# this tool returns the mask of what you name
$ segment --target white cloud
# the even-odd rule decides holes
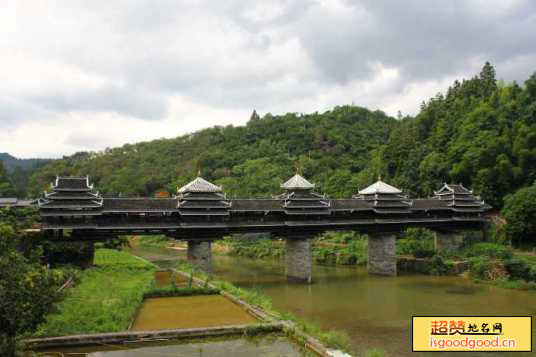
[[[534,69],[535,50],[532,36],[536,27],[536,3],[526,0],[490,3],[482,0],[428,3],[412,0],[401,2],[330,0],[280,0],[246,3],[236,0],[217,2],[205,0],[165,0],[71,1],[7,0],[2,3],[0,18],[0,149],[20,157],[59,156],[81,150],[97,150],[126,143],[162,137],[172,137],[213,125],[244,124],[254,107],[261,113],[311,112],[351,103],[385,111],[394,116],[399,109],[405,114],[416,114],[421,102],[446,89],[453,79],[476,74],[486,59],[496,65],[498,78],[524,80]]]

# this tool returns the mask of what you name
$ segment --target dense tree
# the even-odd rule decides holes
[[[526,187],[519,190],[513,194],[506,196],[505,200],[505,204],[502,210],[502,214],[507,222],[505,228],[508,235],[516,244],[535,243],[536,241],[536,181],[532,186]]]
[[[2,161],[0,161],[0,197],[4,197],[13,196],[16,194],[15,189],[11,183],[7,172],[4,167],[2,163]]]
[[[44,322],[45,315],[49,312],[53,305],[59,298],[58,288],[62,278],[60,273],[51,271],[41,265],[38,250],[32,250],[25,256],[19,250],[17,233],[11,225],[0,222],[0,355],[5,356],[15,356],[18,339],[25,334],[33,331],[40,323]]]
[[[224,186],[226,192],[232,196],[269,196],[280,192],[280,184],[294,173],[297,167],[302,173],[316,183],[321,190],[334,197],[355,191],[355,183],[350,180],[335,184],[330,175],[342,167],[347,178],[353,179],[371,162],[373,150],[387,140],[390,130],[398,125],[397,121],[380,112],[353,106],[343,106],[321,114],[300,115],[293,113],[277,116],[267,114],[262,118],[253,118],[243,127],[215,127],[173,139],[165,139],[114,148],[96,153],[79,153],[53,162],[39,170],[31,179],[31,194],[40,194],[57,175],[89,175],[97,188],[105,195],[141,196],[152,195],[161,188],[172,192],[195,177],[198,171],[206,178]]]
[[[104,195],[151,195],[162,188],[170,191],[194,178],[199,170],[208,179],[224,185],[226,192],[233,196],[267,196],[280,192],[279,184],[297,170],[317,184],[318,189],[332,197],[346,197],[374,181],[380,175],[387,181],[405,190],[413,196],[429,196],[445,182],[460,183],[472,188],[495,208],[502,208],[504,197],[521,187],[531,185],[536,179],[536,74],[531,76],[522,87],[515,82],[507,85],[496,80],[495,68],[487,62],[479,74],[467,80],[455,81],[451,87],[422,104],[420,112],[414,117],[405,117],[399,120],[387,116],[383,113],[353,106],[341,106],[327,112],[304,115],[293,113],[276,116],[269,113],[260,118],[254,110],[248,125],[241,127],[215,127],[173,139],[165,139],[114,148],[96,153],[79,153],[49,164],[34,174],[30,182],[32,195],[39,194],[56,175],[89,175]]]
[[[523,186],[530,185],[536,178],[536,120],[536,96],[531,93],[536,86],[536,79],[534,75],[526,82],[524,88],[519,87],[515,82],[510,85],[497,84],[494,68],[487,62],[479,76],[461,82],[457,81],[447,90],[446,95],[438,95],[423,104],[420,113],[414,118],[402,121],[401,125],[393,130],[386,144],[377,151],[386,179],[401,186],[415,195],[428,195],[443,182],[461,183],[472,188],[494,207],[502,208],[504,196]]]

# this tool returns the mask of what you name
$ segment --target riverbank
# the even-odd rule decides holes
[[[314,322],[324,331],[331,330],[345,331],[349,336],[352,349],[356,356],[363,357],[368,349],[379,348],[385,351],[385,356],[412,356],[420,354],[411,352],[411,315],[445,316],[450,315],[496,315],[498,311],[505,315],[533,315],[532,302],[536,297],[535,292],[506,289],[486,284],[474,284],[471,280],[458,276],[441,276],[414,274],[405,274],[392,278],[372,275],[367,273],[366,267],[313,264],[314,283],[310,285],[291,283],[286,277],[284,260],[272,259],[260,259],[214,254],[212,258],[213,276],[231,283],[235,286],[269,297],[274,310],[288,312],[304,320]],[[144,248],[132,252],[166,268],[178,267],[186,258],[186,252],[163,248]]]
[[[169,285],[157,287],[157,279],[161,282],[165,280],[160,274],[155,274],[158,267],[154,264],[128,253],[106,249],[97,249],[95,257],[95,266],[80,273],[79,283],[70,289],[65,299],[59,303],[55,312],[47,316],[46,322],[40,326],[35,336],[42,338],[29,341],[32,345],[66,343],[77,344],[103,339],[109,342],[123,339],[137,339],[136,333],[127,330],[135,329],[132,322],[143,314],[143,307],[151,301],[161,303],[160,297],[183,297],[190,296],[197,299],[201,295],[220,295],[232,301],[249,313],[259,318],[259,314],[267,314],[268,319],[260,317],[260,320],[251,320],[252,325],[238,328],[228,324],[229,328],[208,327],[207,333],[241,333],[254,334],[275,331],[273,326],[282,323],[278,331],[283,331],[300,345],[311,344],[309,334],[318,337],[317,345],[349,351],[348,337],[332,331],[324,331],[317,327],[288,314],[280,313],[274,310],[269,299],[258,292],[239,288],[228,282],[210,277],[185,263],[168,279]],[[189,336],[176,329],[167,330],[171,337]],[[145,330],[144,326],[150,326],[141,320],[137,322]],[[222,319],[215,311],[213,316]],[[217,321],[217,326],[227,321]],[[179,321],[184,324],[184,315]],[[177,275],[182,275],[182,279],[176,279]],[[196,318],[193,325],[200,323]],[[203,332],[195,331],[200,337]],[[262,312],[252,313],[252,309]],[[206,309],[201,307],[206,316]]]
[[[157,269],[156,265],[124,252],[107,249],[99,249],[95,251],[94,267],[80,272],[79,283],[70,290],[64,300],[57,305],[56,312],[48,315],[45,323],[38,328],[35,336],[56,336],[123,331],[127,330],[139,306],[143,302],[144,294],[154,287],[154,273]]]
[[[436,251],[433,232],[422,229],[408,229],[397,242],[397,270],[401,273],[411,273],[446,276],[463,275],[478,283],[494,284],[501,287],[511,289],[536,290],[536,255],[531,253],[516,251],[509,247],[498,243],[488,242],[482,242],[471,237],[462,237],[462,244],[459,249],[446,251],[440,253]],[[314,262],[322,265],[365,266],[367,262],[367,238],[358,234],[329,232],[316,237],[312,242],[312,257]],[[216,244],[227,247],[227,254],[234,256],[241,256],[251,258],[260,258],[283,259],[285,254],[285,242],[281,239],[265,237],[252,238],[236,236],[226,238]]]

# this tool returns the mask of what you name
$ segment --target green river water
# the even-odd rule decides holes
[[[411,352],[411,316],[416,315],[446,316],[451,315],[499,315],[536,316],[536,292],[512,290],[481,284],[475,284],[461,277],[442,277],[418,275],[404,275],[396,277],[383,277],[368,275],[364,267],[351,268],[343,267],[313,266],[313,285],[288,283],[284,273],[284,262],[213,255],[213,274],[242,287],[260,290],[271,297],[275,309],[289,311],[300,317],[316,322],[324,328],[342,330],[349,334],[354,350],[361,353],[370,348],[381,348],[391,356],[436,355]],[[173,267],[178,259],[184,259],[184,254],[168,249],[144,248],[132,252],[165,267]],[[533,353],[480,353],[466,352],[465,355],[478,356],[529,356]],[[533,341],[536,336],[536,319],[533,319]],[[458,356],[458,354],[442,352],[442,355]]]

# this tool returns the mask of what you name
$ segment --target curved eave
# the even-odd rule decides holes
[[[87,192],[88,196],[65,196],[57,195],[58,192],[45,192],[43,196],[47,199],[54,200],[89,200],[102,199],[98,194],[99,193]]]
[[[288,210],[288,209],[283,212],[288,215],[331,215],[331,211],[329,210]]]
[[[42,211],[41,210],[40,215],[44,217],[52,217],[79,216],[100,216],[102,212],[98,211],[99,212],[91,211],[72,211],[52,212]]]
[[[90,188],[86,189],[82,189],[66,188],[57,188],[53,187],[53,191],[58,192],[90,192],[93,190]]]
[[[104,210],[103,208],[102,213],[122,214],[123,213],[168,213],[179,212],[176,210],[171,210],[151,209],[131,209],[111,210]]]
[[[179,214],[182,216],[228,216],[230,215],[228,211],[204,211],[184,210],[179,210]]]
[[[102,200],[101,202],[93,201],[93,204],[84,204],[86,203],[79,204],[75,204],[67,205],[57,204],[53,201],[48,201],[48,202],[40,205],[41,210],[42,209],[73,209],[94,208],[100,208],[104,205],[103,204]]]
[[[296,201],[292,201],[290,202],[285,202],[283,205],[284,208],[291,208],[302,209],[321,208],[329,208],[330,206],[330,204],[326,202],[321,202],[320,204],[314,205],[300,205],[292,204]]]
[[[381,209],[380,207],[372,209],[374,212],[380,214],[410,214],[412,213],[411,210],[399,210],[385,209]]]

